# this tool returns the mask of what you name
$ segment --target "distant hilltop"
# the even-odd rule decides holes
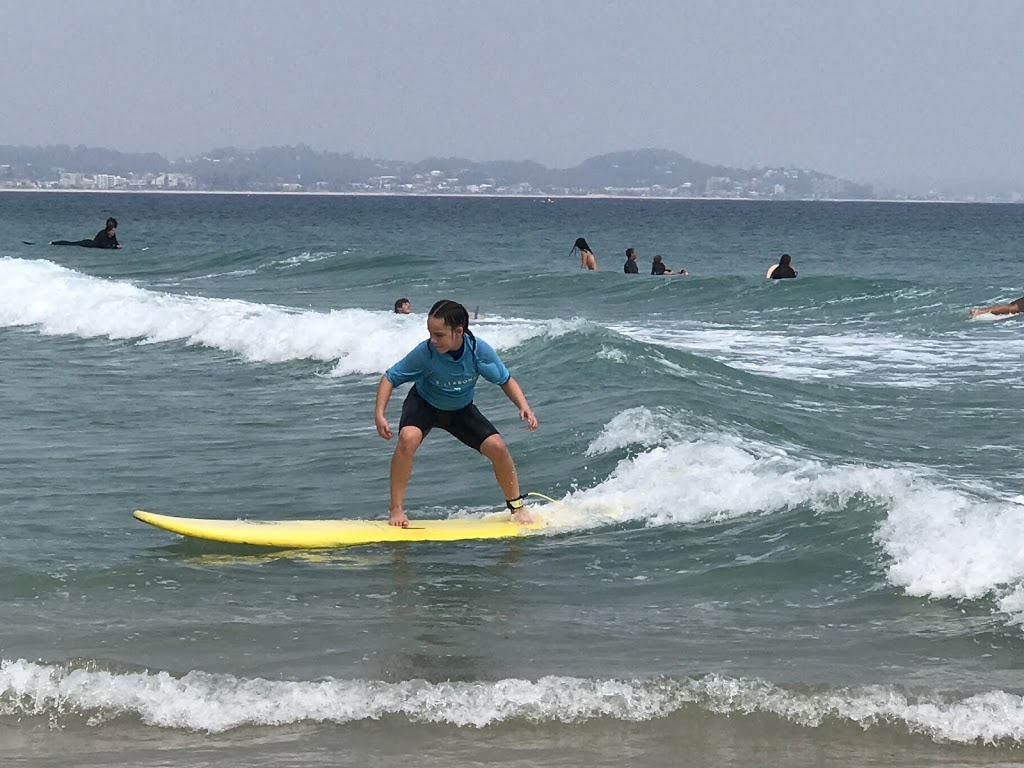
[[[62,146],[34,147],[0,146],[0,188],[150,190],[252,191],[551,196],[700,197],[787,200],[875,198],[871,187],[811,170],[780,167],[744,169],[705,164],[673,151],[650,149],[616,152],[593,157],[569,169],[551,169],[532,161],[498,161],[476,162],[460,158],[430,158],[416,163],[358,157],[353,154],[316,151],[305,145],[248,150],[220,148],[196,157],[170,160],[156,153],[124,153],[106,149]]]

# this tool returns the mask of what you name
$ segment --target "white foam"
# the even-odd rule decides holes
[[[331,251],[332,252],[303,252],[295,256],[288,257],[278,261],[272,262],[271,266],[275,266],[284,269],[291,269],[306,264],[314,263],[336,257],[339,253]],[[348,251],[343,252],[348,254]]]
[[[608,360],[615,363],[625,363],[627,360],[627,356],[623,351],[603,345],[596,356],[600,359]]]
[[[912,595],[945,598],[976,599],[990,595],[1002,599],[1006,593],[1015,591],[1024,580],[1024,521],[1018,505],[1006,500],[985,500],[961,490],[919,483],[894,495],[888,517],[879,528],[875,536],[893,561],[888,568],[889,579]],[[1015,599],[1002,600],[1002,608],[1024,617]]]
[[[651,447],[663,444],[669,440],[690,436],[692,432],[681,425],[666,409],[651,410],[643,406],[620,412],[604,427],[600,435],[588,447],[584,455],[593,456],[636,445]]]
[[[85,275],[44,260],[30,261],[8,258],[0,259],[0,326],[34,326],[45,335],[72,335],[84,338],[137,339],[147,343],[178,341],[232,352],[249,361],[274,363],[306,359],[338,362],[331,374],[381,373],[404,352],[427,338],[423,316],[404,316],[386,312],[350,309],[321,312],[235,300],[198,297],[147,290],[125,282],[109,280]],[[540,322],[507,320],[481,325],[481,333],[497,349],[507,349],[537,335],[561,335],[574,329],[579,323],[560,321]]]
[[[997,369],[1024,356],[1024,338],[982,339],[968,333],[949,333],[939,337],[916,337],[909,335],[844,331],[839,326],[830,326],[827,333],[783,333],[770,329],[735,328],[709,324],[694,324],[688,328],[612,325],[611,329],[637,341],[698,353],[745,371],[781,378],[808,380],[840,378],[888,386],[919,388],[962,383],[966,378],[975,379],[987,370]],[[1002,379],[1000,385],[1024,388],[1024,382]]]
[[[518,718],[536,723],[575,723],[604,718],[636,723],[666,718],[689,704],[719,715],[766,713],[811,728],[833,719],[866,727],[900,722],[908,732],[924,734],[936,741],[968,743],[1024,742],[1024,698],[998,690],[963,698],[924,695],[913,697],[890,685],[808,692],[785,689],[768,681],[735,679],[714,675],[693,679],[624,680],[547,676],[534,681],[514,678],[495,681],[430,683],[420,679],[394,683],[370,680],[278,681],[193,671],[179,678],[164,672],[116,673],[87,667],[73,669],[18,660],[0,660],[0,716],[42,716],[58,727],[73,717],[83,718],[94,727],[118,716],[134,716],[151,726],[217,733],[244,726],[279,726],[305,721],[343,723],[402,715],[411,721],[481,728]]]
[[[856,497],[873,502],[886,515],[875,531],[874,540],[885,555],[888,580],[908,594],[930,598],[989,599],[1015,623],[1024,623],[1024,521],[1019,503],[982,487],[954,487],[928,469],[913,466],[879,467],[827,463],[795,455],[783,448],[732,435],[700,432],[665,410],[629,409],[611,420],[585,451],[590,457],[635,447],[642,452],[621,459],[607,478],[591,488],[576,490],[561,499],[563,506],[544,509],[545,519],[556,527],[574,529],[637,521],[650,526],[687,524],[783,511],[801,505],[822,513],[843,512]]]
[[[159,283],[160,285],[175,286],[186,283],[207,281],[215,278],[224,277],[237,277],[254,275],[258,273],[258,269],[240,269],[226,272],[214,273],[191,277],[184,277],[178,278],[172,281]]]
[[[602,525],[635,521],[654,526],[736,518],[756,513],[775,511],[799,504],[811,504],[820,509],[840,509],[863,485],[851,476],[849,468],[833,469],[813,461],[793,458],[783,449],[724,434],[705,434],[680,442],[674,433],[687,431],[660,413],[637,417],[645,409],[632,409],[622,421],[614,420],[587,449],[589,456],[637,443],[666,442],[620,461],[608,477],[593,488],[571,492],[561,501],[565,506],[544,514],[552,524],[569,527]],[[868,475],[874,470],[860,469]]]
[[[253,268],[238,269],[225,272],[217,272],[191,277],[178,278],[175,282],[166,284],[175,285],[192,282],[200,282],[223,277],[237,277],[254,275],[266,270],[273,269],[283,270],[296,268],[305,264],[314,263],[336,257],[339,253],[332,251],[328,252],[303,252],[297,255],[271,261]],[[350,250],[344,250],[342,254],[348,254]]]

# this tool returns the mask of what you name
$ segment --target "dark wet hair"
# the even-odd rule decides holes
[[[106,221],[105,229],[108,230],[118,227],[118,223],[115,217],[109,217]]]
[[[431,308],[428,314],[429,317],[438,318],[443,320],[446,327],[453,329],[460,327],[468,331],[469,325],[469,318],[467,309],[461,304],[452,300],[443,299],[436,302]]]
[[[404,297],[396,300],[394,304],[394,312],[399,313],[401,305],[406,304],[404,303],[409,303],[409,299]]]
[[[662,262],[662,256],[660,255],[656,255],[653,259],[653,263],[657,263]]]
[[[630,256],[631,255],[635,255],[636,251],[634,250],[636,249],[631,247],[626,249],[626,254],[627,260]]]
[[[452,300],[443,299],[436,302],[429,311],[428,317],[442,319],[446,327],[453,330],[459,327],[463,328],[465,333],[473,342],[472,348],[475,360],[475,352],[476,342],[475,337],[469,329],[469,317],[467,309],[461,304]]]
[[[576,238],[572,251],[580,250],[593,252],[585,239],[582,237]]]
[[[783,254],[779,261],[779,266],[787,266],[791,264],[791,258],[789,254]]]

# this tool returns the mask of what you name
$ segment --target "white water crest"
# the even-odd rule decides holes
[[[795,455],[785,448],[731,434],[702,431],[686,424],[684,417],[665,410],[640,407],[625,410],[609,422],[585,452],[591,456],[632,448],[636,452],[620,460],[608,477],[593,487],[574,491],[543,513],[550,523],[570,529],[641,521],[649,526],[678,525],[767,514],[805,505],[821,514],[842,513],[855,498],[870,499],[885,513],[872,538],[884,555],[888,580],[909,595],[939,599],[991,600],[1016,623],[1024,623],[1024,516],[1019,503],[980,488],[956,488],[928,469],[914,466],[876,467],[825,462]]]
[[[652,328],[613,324],[609,328],[630,338],[645,343],[689,351],[745,371],[772,377],[807,381],[839,379],[870,386],[885,386],[914,389],[960,385],[967,379],[984,381],[992,378],[986,371],[998,369],[1021,359],[1024,354],[1024,338],[979,339],[967,328],[961,332],[923,338],[896,333],[875,333],[837,329],[830,325],[824,333],[796,333],[769,328],[737,328],[704,323],[685,327]],[[1014,385],[1014,381],[999,377],[1000,386]]]
[[[1024,697],[997,690],[966,697],[909,694],[891,686],[846,687],[820,691],[792,690],[761,680],[736,679],[717,675],[680,679],[594,679],[559,676],[491,681],[433,683],[419,679],[393,683],[371,680],[280,681],[192,671],[179,678],[164,672],[111,672],[96,668],[41,664],[20,659],[0,661],[0,716],[40,716],[59,726],[75,715],[94,727],[119,716],[136,717],[150,726],[216,733],[244,726],[281,726],[299,722],[346,723],[399,715],[413,722],[441,723],[457,727],[482,728],[518,718],[536,723],[576,723],[603,717],[633,723],[665,718],[689,706],[720,715],[770,714],[805,727],[817,727],[829,720],[853,722],[865,728],[893,723],[939,742],[998,743],[1024,741]]]
[[[150,290],[125,282],[89,276],[45,260],[0,259],[0,327],[31,326],[46,335],[65,335],[86,338],[136,339],[143,343],[179,342],[233,353],[250,362],[279,363],[298,360],[338,361],[330,375],[379,374],[427,337],[424,316],[358,309],[333,310],[325,312],[221,298],[206,298]],[[572,321],[489,320],[473,326],[496,350],[508,349],[540,335],[556,336],[571,332],[579,324]]]

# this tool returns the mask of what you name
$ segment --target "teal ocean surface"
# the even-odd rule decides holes
[[[0,762],[7,766],[591,765],[982,765],[1019,763],[1024,745],[1024,378],[1024,319],[967,318],[967,308],[1020,297],[1024,206],[710,201],[0,193],[0,427]],[[471,329],[497,349],[535,408],[541,428],[531,434],[498,388],[481,381],[476,402],[506,436],[525,487],[560,501],[539,506],[551,527],[527,539],[289,552],[189,541],[134,521],[133,509],[197,517],[271,519],[386,517],[391,450],[373,428],[374,390],[383,371],[426,336],[425,312],[438,298],[455,298],[483,315]],[[421,447],[406,502],[412,518],[480,517],[504,506],[488,462],[440,431]],[[118,217],[122,251],[50,247],[49,239],[92,237],[109,214]],[[637,247],[642,274],[656,253],[688,278],[622,274],[625,247]],[[600,271],[582,272],[569,246],[581,235],[593,246]],[[788,251],[800,278],[767,282],[764,271]],[[412,300],[413,316],[390,311],[398,296]],[[395,426],[406,389],[398,391],[387,413]]]

